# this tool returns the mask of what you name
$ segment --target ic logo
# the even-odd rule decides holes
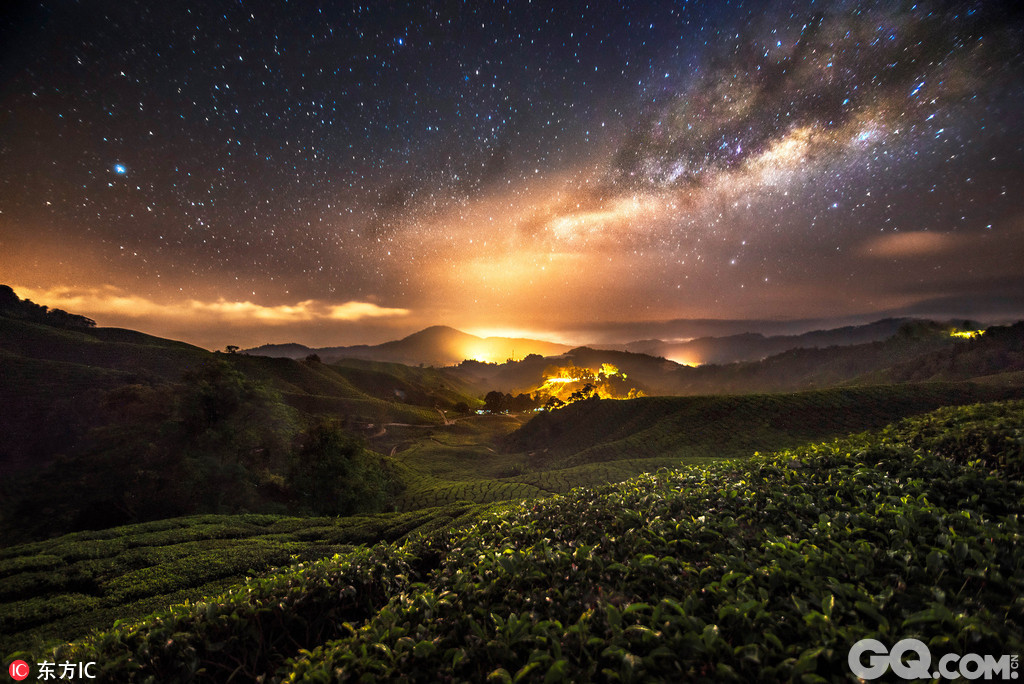
[[[9,668],[9,673],[12,678],[17,681],[25,680],[30,675],[30,667],[28,663],[22,660],[15,660],[10,663]]]

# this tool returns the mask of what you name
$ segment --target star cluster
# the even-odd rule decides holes
[[[560,336],[607,322],[705,318],[839,318],[902,312],[994,317],[1024,314],[1024,135],[1024,21],[1008,2],[662,2],[566,3],[518,1],[456,3],[40,2],[21,6],[0,31],[0,280],[45,303],[209,345],[292,340],[316,344],[376,341],[437,322],[470,329],[500,328]]]

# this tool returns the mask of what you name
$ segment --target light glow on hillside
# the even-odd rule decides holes
[[[698,358],[693,356],[671,356],[666,358],[671,361],[678,364],[693,367],[702,365],[702,361]]]
[[[468,346],[461,354],[466,359],[486,363],[497,363],[507,360],[500,357],[500,354],[496,354],[493,350],[488,348],[483,344]]]
[[[602,399],[618,399],[633,398],[644,395],[641,391],[627,384],[627,374],[612,364],[602,363],[600,368],[594,369],[575,366],[560,367],[554,366],[546,368],[544,383],[533,391],[534,395],[548,400],[555,399],[563,403],[570,403],[594,397]]]
[[[954,329],[950,333],[951,337],[962,339],[974,339],[984,334],[985,330],[965,330],[963,331]]]

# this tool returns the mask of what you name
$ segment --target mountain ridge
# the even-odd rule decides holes
[[[820,349],[836,346],[842,347],[881,341],[890,338],[906,325],[928,323],[920,318],[890,317],[865,324],[819,329],[793,335],[766,335],[760,332],[746,332],[721,336],[705,336],[679,342],[649,338],[618,344],[591,343],[570,345],[522,337],[481,337],[444,325],[433,325],[399,339],[372,345],[365,344],[314,348],[298,343],[266,344],[243,351],[251,355],[299,359],[314,354],[328,362],[348,358],[418,365],[455,366],[466,360],[500,364],[508,359],[521,360],[534,354],[546,357],[558,356],[584,348],[603,351],[631,353],[663,358],[682,365],[722,364],[760,360],[794,349]],[[981,327],[975,320],[949,321],[965,329]]]
[[[300,358],[314,354],[329,362],[347,358],[417,365],[453,366],[467,359],[472,359],[487,362],[499,362],[514,357],[523,358],[531,354],[553,356],[571,350],[569,345],[525,338],[495,337],[482,337],[461,331],[446,325],[433,325],[402,338],[375,345],[358,345],[312,348],[296,343],[268,344],[245,350],[249,355]]]

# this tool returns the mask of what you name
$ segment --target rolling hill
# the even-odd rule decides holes
[[[116,388],[136,385],[162,389],[179,383],[189,373],[216,363],[225,363],[249,379],[279,394],[285,403],[309,416],[343,418],[352,423],[372,423],[387,420],[430,423],[441,420],[434,408],[449,409],[459,403],[478,405],[477,391],[458,378],[440,370],[357,362],[338,365],[236,354],[212,353],[194,346],[123,329],[107,328],[68,329],[0,315],[0,364],[5,382],[0,383],[0,400],[9,409],[0,413],[0,427],[6,437],[0,445],[0,472],[8,472],[30,462],[38,465],[74,443],[74,435],[101,424],[104,394]]]

